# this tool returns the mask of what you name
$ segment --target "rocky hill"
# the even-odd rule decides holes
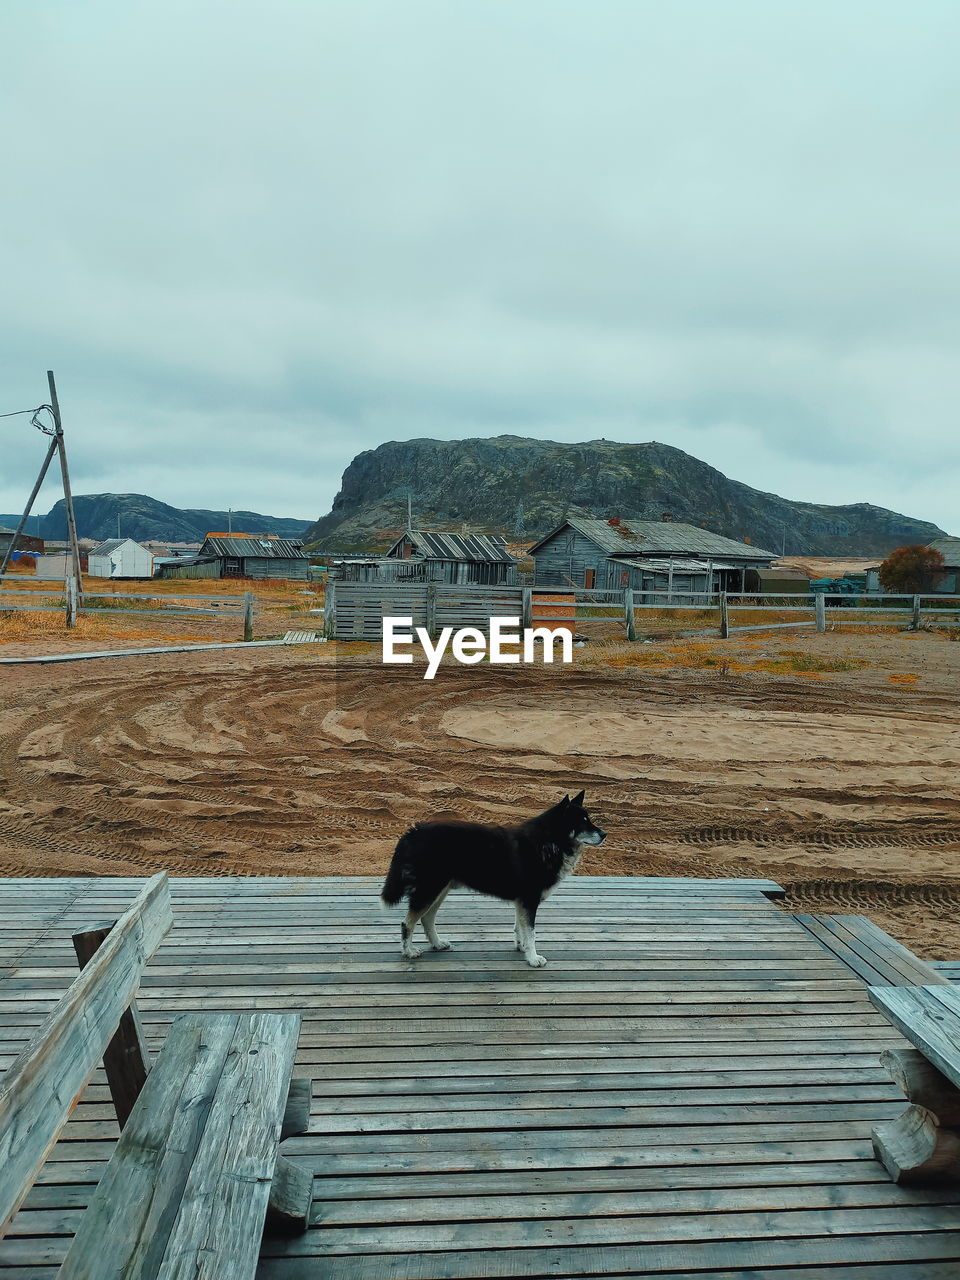
[[[751,488],[674,447],[658,443],[631,444],[597,440],[574,445],[504,435],[496,438],[449,441],[426,439],[387,443],[357,456],[346,469],[332,511],[307,529],[306,540],[324,550],[381,549],[406,525],[407,493],[411,494],[414,526],[457,529],[464,523],[473,531],[506,533],[512,540],[532,542],[570,514],[659,518],[663,513],[778,553],[841,556],[882,556],[901,544],[929,541],[943,533],[936,525],[865,503],[836,506],[792,501]]]
[[[308,521],[262,515],[254,512],[234,510],[229,516],[227,512],[197,509],[178,509],[145,495],[135,494],[74,495],[74,508],[79,537],[101,540],[116,537],[119,513],[121,535],[141,541],[151,540],[177,542],[200,542],[208,531],[227,531],[229,518],[233,531],[251,533],[268,532],[289,537],[301,537]],[[40,517],[40,537],[60,540],[68,538],[65,505],[61,498],[46,516]],[[20,515],[0,515],[0,524],[15,528]],[[28,521],[27,533],[37,534],[37,518],[33,514]]]

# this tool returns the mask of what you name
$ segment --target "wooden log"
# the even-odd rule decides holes
[[[872,1131],[874,1151],[895,1182],[904,1184],[953,1181],[960,1175],[960,1133],[951,1128],[941,1126],[934,1112],[912,1103],[897,1119],[877,1126]]]
[[[724,591],[719,594],[719,633],[721,638],[729,638],[729,624],[728,601],[727,592]]]
[[[253,640],[253,630],[254,600],[252,592],[248,591],[244,593],[243,602],[243,642],[249,642]]]
[[[313,1175],[300,1165],[280,1155],[277,1160],[271,1185],[265,1227],[271,1234],[293,1234],[303,1232],[308,1227],[313,1189]]]
[[[884,1050],[880,1058],[881,1063],[890,1073],[909,1101],[933,1113],[940,1125],[949,1128],[960,1128],[960,1090],[915,1048]]]
[[[36,1034],[4,1076],[0,1090],[0,1236],[3,1235],[100,1059],[122,1016],[136,992],[144,966],[173,923],[166,872],[152,878],[91,960],[39,1028]]]
[[[814,597],[815,619],[817,633],[826,631],[825,598],[823,594],[818,592]]]
[[[282,1140],[295,1135],[303,1135],[308,1131],[312,1097],[312,1080],[300,1078],[291,1080],[282,1123],[280,1136]]]
[[[135,1000],[131,1003],[121,1016],[117,1029],[104,1052],[103,1062],[119,1126],[122,1130],[146,1080],[151,1064],[150,1056],[143,1036]],[[116,922],[109,922],[71,935],[81,970],[87,966],[105,941]]]

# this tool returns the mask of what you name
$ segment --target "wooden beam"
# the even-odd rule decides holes
[[[121,917],[100,950],[67,991],[4,1076],[0,1088],[0,1237],[4,1234],[42,1164],[103,1055],[106,1046],[137,989],[145,965],[173,923],[166,872],[149,880],[129,910]]]
[[[142,1032],[136,1003],[133,999],[121,1016],[117,1029],[104,1052],[103,1062],[120,1129],[124,1127],[150,1070],[150,1057]],[[73,943],[81,969],[85,968],[92,960],[109,935],[116,921],[92,927],[72,935]]]

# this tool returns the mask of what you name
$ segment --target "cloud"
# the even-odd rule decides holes
[[[93,0],[5,7],[0,26],[9,66],[0,90],[7,148],[0,242],[7,307],[0,331],[4,410],[46,400],[45,369],[56,369],[78,491],[145,491],[171,503],[314,517],[327,509],[349,458],[389,438],[515,433],[569,440],[600,437],[671,442],[753,486],[812,501],[871,501],[960,530],[960,451],[952,418],[958,395],[956,302],[958,173],[954,127],[960,93],[953,68],[960,13],[952,1],[796,0],[676,0],[533,0],[454,5],[444,0],[281,0],[268,8],[245,0]],[[0,510],[21,504],[43,452],[42,439],[17,419],[0,421]]]

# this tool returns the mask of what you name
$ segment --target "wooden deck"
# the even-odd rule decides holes
[[[187,1009],[297,1009],[305,1014],[296,1073],[315,1081],[310,1134],[287,1141],[284,1151],[316,1175],[312,1227],[304,1236],[265,1243],[260,1280],[469,1280],[482,1277],[697,1276],[704,1280],[813,1280],[820,1274],[859,1280],[943,1280],[960,1274],[960,1208],[956,1191],[896,1188],[871,1156],[870,1128],[905,1105],[877,1061],[882,1048],[904,1042],[867,999],[863,978],[763,894],[764,882],[581,877],[562,885],[538,919],[538,944],[550,965],[533,971],[512,951],[512,908],[461,893],[450,896],[439,923],[458,949],[409,963],[399,959],[397,920],[379,911],[377,882],[367,879],[184,879],[172,881],[175,926],[147,970],[139,1001],[148,1034],[159,1045],[172,1015]],[[121,912],[141,880],[0,880],[0,1065],[5,1067],[76,972],[70,932]],[[1,1280],[45,1280],[53,1275],[118,1133],[102,1075],[91,1085],[0,1250]]]

